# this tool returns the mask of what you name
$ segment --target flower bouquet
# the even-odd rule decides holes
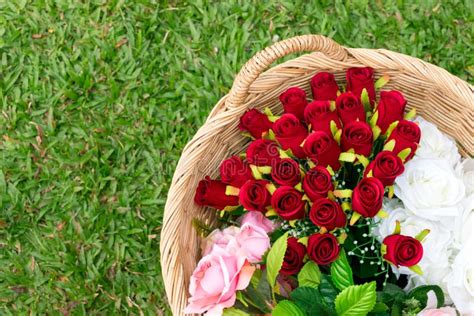
[[[414,110],[406,112],[407,102],[400,91],[380,91],[390,79],[385,75],[375,80],[373,70],[368,67],[347,69],[345,87],[338,86],[333,75],[325,72],[317,73],[311,80],[313,101],[309,102],[305,91],[297,87],[289,88],[280,97],[284,112],[281,116],[274,115],[268,108],[263,112],[251,108],[240,119],[240,130],[251,140],[245,152],[224,160],[220,166],[220,179],[206,178],[199,183],[195,195],[195,203],[217,209],[219,225],[214,228],[194,218],[194,226],[202,236],[202,257],[190,280],[190,298],[185,313],[206,313],[210,315],[249,315],[262,314],[285,315],[474,315],[474,256],[468,252],[473,250],[474,163],[472,159],[462,161],[455,143],[432,124],[417,116]]]

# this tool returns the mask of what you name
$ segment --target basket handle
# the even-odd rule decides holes
[[[266,70],[269,66],[280,58],[293,53],[307,51],[319,51],[329,56],[334,59],[343,60],[347,57],[347,53],[344,47],[341,46],[331,39],[321,35],[304,35],[287,39],[276,43],[255,54],[242,68],[234,81],[232,88],[226,101],[227,108],[237,108],[243,106],[248,95],[249,87],[259,76],[262,72]]]

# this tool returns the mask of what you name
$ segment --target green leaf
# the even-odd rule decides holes
[[[334,314],[325,302],[323,297],[321,293],[317,289],[310,287],[297,287],[290,295],[291,299],[303,310],[309,315],[332,315]]]
[[[299,273],[298,276],[298,282],[300,287],[306,287],[318,288],[318,286],[320,282],[321,277],[321,273],[319,268],[317,264],[312,261],[308,261],[303,267]]]
[[[273,290],[275,284],[276,278],[281,268],[283,263],[284,257],[287,247],[288,232],[283,235],[274,243],[267,256],[266,263],[267,275],[267,279]]]
[[[411,148],[406,148],[404,149],[398,153],[398,157],[404,162],[408,156],[409,156],[411,152]]]
[[[373,282],[362,284],[364,285],[354,285],[346,288],[336,297],[335,304],[336,311],[338,316],[359,316],[368,314],[372,310],[375,305],[376,301],[376,284],[373,280]]]
[[[414,298],[420,302],[423,306],[424,307],[426,307],[427,302],[428,298],[428,292],[432,291],[435,293],[437,300],[437,306],[438,308],[444,306],[444,300],[445,300],[443,291],[442,290],[439,286],[431,285],[427,285],[425,286],[420,286],[415,288],[411,291],[409,292],[408,297],[409,298]]]
[[[246,307],[250,306],[249,305],[242,291],[237,291],[236,293],[236,297],[238,301],[239,301]]]
[[[262,271],[261,269],[257,269],[254,271],[254,275],[253,273],[250,283],[254,288],[256,288],[261,280],[262,276]]]
[[[266,277],[266,274],[260,272],[260,277],[252,278],[251,282],[244,292],[245,294],[246,302],[258,309],[262,313],[268,313],[272,310],[268,307],[273,303],[272,295],[272,291]],[[254,274],[256,274],[258,270]]]
[[[386,304],[381,302],[377,302],[371,311],[373,313],[381,313],[385,312],[389,310],[389,308]]]
[[[249,316],[251,315],[239,309],[233,308],[225,308],[223,312],[223,316]]]
[[[364,88],[361,93],[361,100],[364,106],[364,108],[365,112],[366,112],[370,111],[371,107],[370,101],[368,93],[368,91]]]
[[[347,259],[346,255],[344,250],[342,249],[337,260],[332,263],[330,269],[331,274],[331,278],[334,284],[339,290],[343,290],[348,287],[354,284],[352,270]]]
[[[267,307],[268,306],[272,303],[272,290],[267,280],[266,274],[262,274],[262,276],[259,283],[258,284],[255,288],[257,292],[262,298],[265,302]]]
[[[416,115],[416,108],[414,108],[409,111],[409,112],[405,114],[404,118],[405,120],[409,120],[413,119]]]
[[[194,228],[198,233],[199,235],[203,237],[207,237],[215,228],[211,226],[196,218],[193,218],[192,220],[192,224]]]
[[[405,299],[406,295],[406,294],[401,288],[396,285],[391,283],[387,283],[382,292],[378,292],[379,298],[378,302],[379,301],[380,301],[390,306],[395,302],[401,302]]]
[[[326,303],[333,308],[335,300],[339,292],[333,284],[329,275],[323,274],[321,278],[321,282],[319,286],[319,291],[321,294]]]
[[[272,314],[274,316],[286,316],[290,315],[295,316],[306,316],[305,312],[299,307],[294,303],[288,300],[284,300],[279,302],[277,306],[273,309]]]
[[[383,150],[392,151],[393,151],[393,150],[395,146],[396,141],[393,139],[391,139],[391,140],[385,143],[383,149]]]
[[[401,304],[397,302],[397,303],[392,306],[391,315],[392,316],[402,316],[402,308]]]
[[[384,86],[388,83],[390,78],[389,77],[387,74],[385,74],[376,81],[374,85],[376,90],[378,90]]]

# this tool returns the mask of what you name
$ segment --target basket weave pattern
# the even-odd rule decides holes
[[[198,183],[206,174],[216,179],[221,161],[230,156],[243,151],[248,141],[245,137],[241,136],[238,127],[239,118],[249,108],[263,109],[269,106],[274,113],[280,114],[282,110],[278,98],[281,93],[291,86],[297,86],[303,89],[311,96],[309,81],[317,72],[326,71],[334,74],[339,83],[345,82],[345,73],[348,68],[368,66],[374,68],[376,78],[388,73],[390,80],[383,90],[397,89],[402,92],[408,101],[408,109],[416,108],[419,115],[436,124],[444,132],[456,139],[462,155],[472,155],[474,151],[473,137],[474,133],[473,123],[474,91],[473,86],[440,68],[416,58],[383,49],[344,48],[331,39],[318,35],[304,35],[279,42],[258,53],[244,65],[234,81],[231,91],[217,103],[204,124],[184,149],[175,172],[166,202],[160,248],[163,277],[169,302],[174,315],[181,315],[186,304],[189,279],[200,256],[200,238],[190,223],[194,217],[210,223],[215,220],[216,211],[194,205],[193,196]],[[293,53],[305,51],[313,52],[265,70],[280,58]]]

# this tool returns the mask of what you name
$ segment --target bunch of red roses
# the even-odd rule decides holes
[[[284,109],[281,116],[274,115],[267,107],[263,113],[256,109],[249,110],[241,116],[239,130],[252,139],[245,153],[225,159],[220,166],[220,180],[213,180],[208,177],[200,182],[195,195],[195,203],[216,208],[233,224],[239,222],[248,229],[244,233],[232,226],[223,231],[214,231],[209,239],[218,255],[224,249],[229,253],[245,254],[253,243],[263,266],[256,268],[266,267],[270,285],[273,289],[277,273],[280,277],[281,293],[287,291],[296,303],[305,290],[308,295],[308,279],[311,288],[321,266],[332,279],[326,285],[343,291],[345,298],[357,305],[357,300],[350,297],[347,288],[354,284],[352,271],[359,280],[366,280],[365,286],[371,287],[369,281],[380,281],[378,276],[384,273],[383,289],[389,277],[389,263],[395,267],[403,266],[422,274],[417,264],[424,254],[421,242],[429,231],[425,230],[415,237],[403,236],[398,222],[392,235],[387,236],[381,243],[370,234],[377,223],[376,218],[383,218],[388,214],[382,209],[384,198],[393,198],[395,179],[404,172],[404,164],[413,157],[420,141],[420,127],[410,120],[415,114],[413,110],[405,114],[406,100],[399,91],[377,91],[389,81],[386,75],[375,82],[373,68],[350,68],[346,74],[347,86],[342,90],[331,73],[320,72],[311,79],[313,101],[309,102],[305,91],[297,87],[291,87],[279,96]],[[218,294],[209,306],[193,311],[214,310],[233,305],[236,293],[228,290]],[[316,304],[321,314],[344,314],[333,294]],[[201,289],[191,293],[207,293],[205,273],[194,273],[193,284],[202,284]],[[283,314],[291,312],[291,308],[284,302],[276,308],[282,308]],[[248,275],[238,273],[249,270],[238,270],[235,277],[249,281]],[[312,290],[312,296],[329,294]],[[375,290],[371,289],[371,297],[375,305]],[[263,237],[261,228],[270,235]],[[212,257],[206,256],[201,260],[210,261]],[[221,271],[210,264],[209,269]],[[347,260],[345,253],[355,258]],[[310,314],[315,312],[311,308],[306,311]],[[371,306],[362,312],[370,312]],[[309,307],[302,302],[303,309]]]
[[[405,114],[406,100],[400,91],[381,91],[377,102],[376,93],[389,79],[385,76],[374,82],[373,68],[349,68],[346,74],[347,86],[342,91],[331,73],[322,72],[317,74],[310,80],[313,100],[309,102],[305,91],[297,87],[291,87],[279,96],[284,110],[282,116],[275,116],[268,108],[263,113],[256,109],[248,110],[240,119],[239,128],[252,139],[245,153],[225,159],[220,166],[220,180],[213,180],[208,177],[200,182],[195,195],[195,203],[231,212],[259,211],[269,218],[282,222],[282,230],[290,231],[293,236],[287,239],[287,246],[283,264],[279,273],[289,275],[298,273],[303,265],[306,256],[319,265],[327,265],[338,258],[341,246],[351,232],[349,227],[356,224],[360,218],[370,219],[387,215],[382,209],[384,196],[392,198],[395,178],[404,172],[404,163],[413,157],[420,140],[420,130],[417,124],[409,120],[414,113]],[[427,232],[422,232],[418,239],[400,235],[398,228],[393,235],[386,238],[380,248],[383,258],[395,266],[406,266],[416,270],[423,253],[420,241]],[[306,223],[303,229],[295,228],[302,223]]]

